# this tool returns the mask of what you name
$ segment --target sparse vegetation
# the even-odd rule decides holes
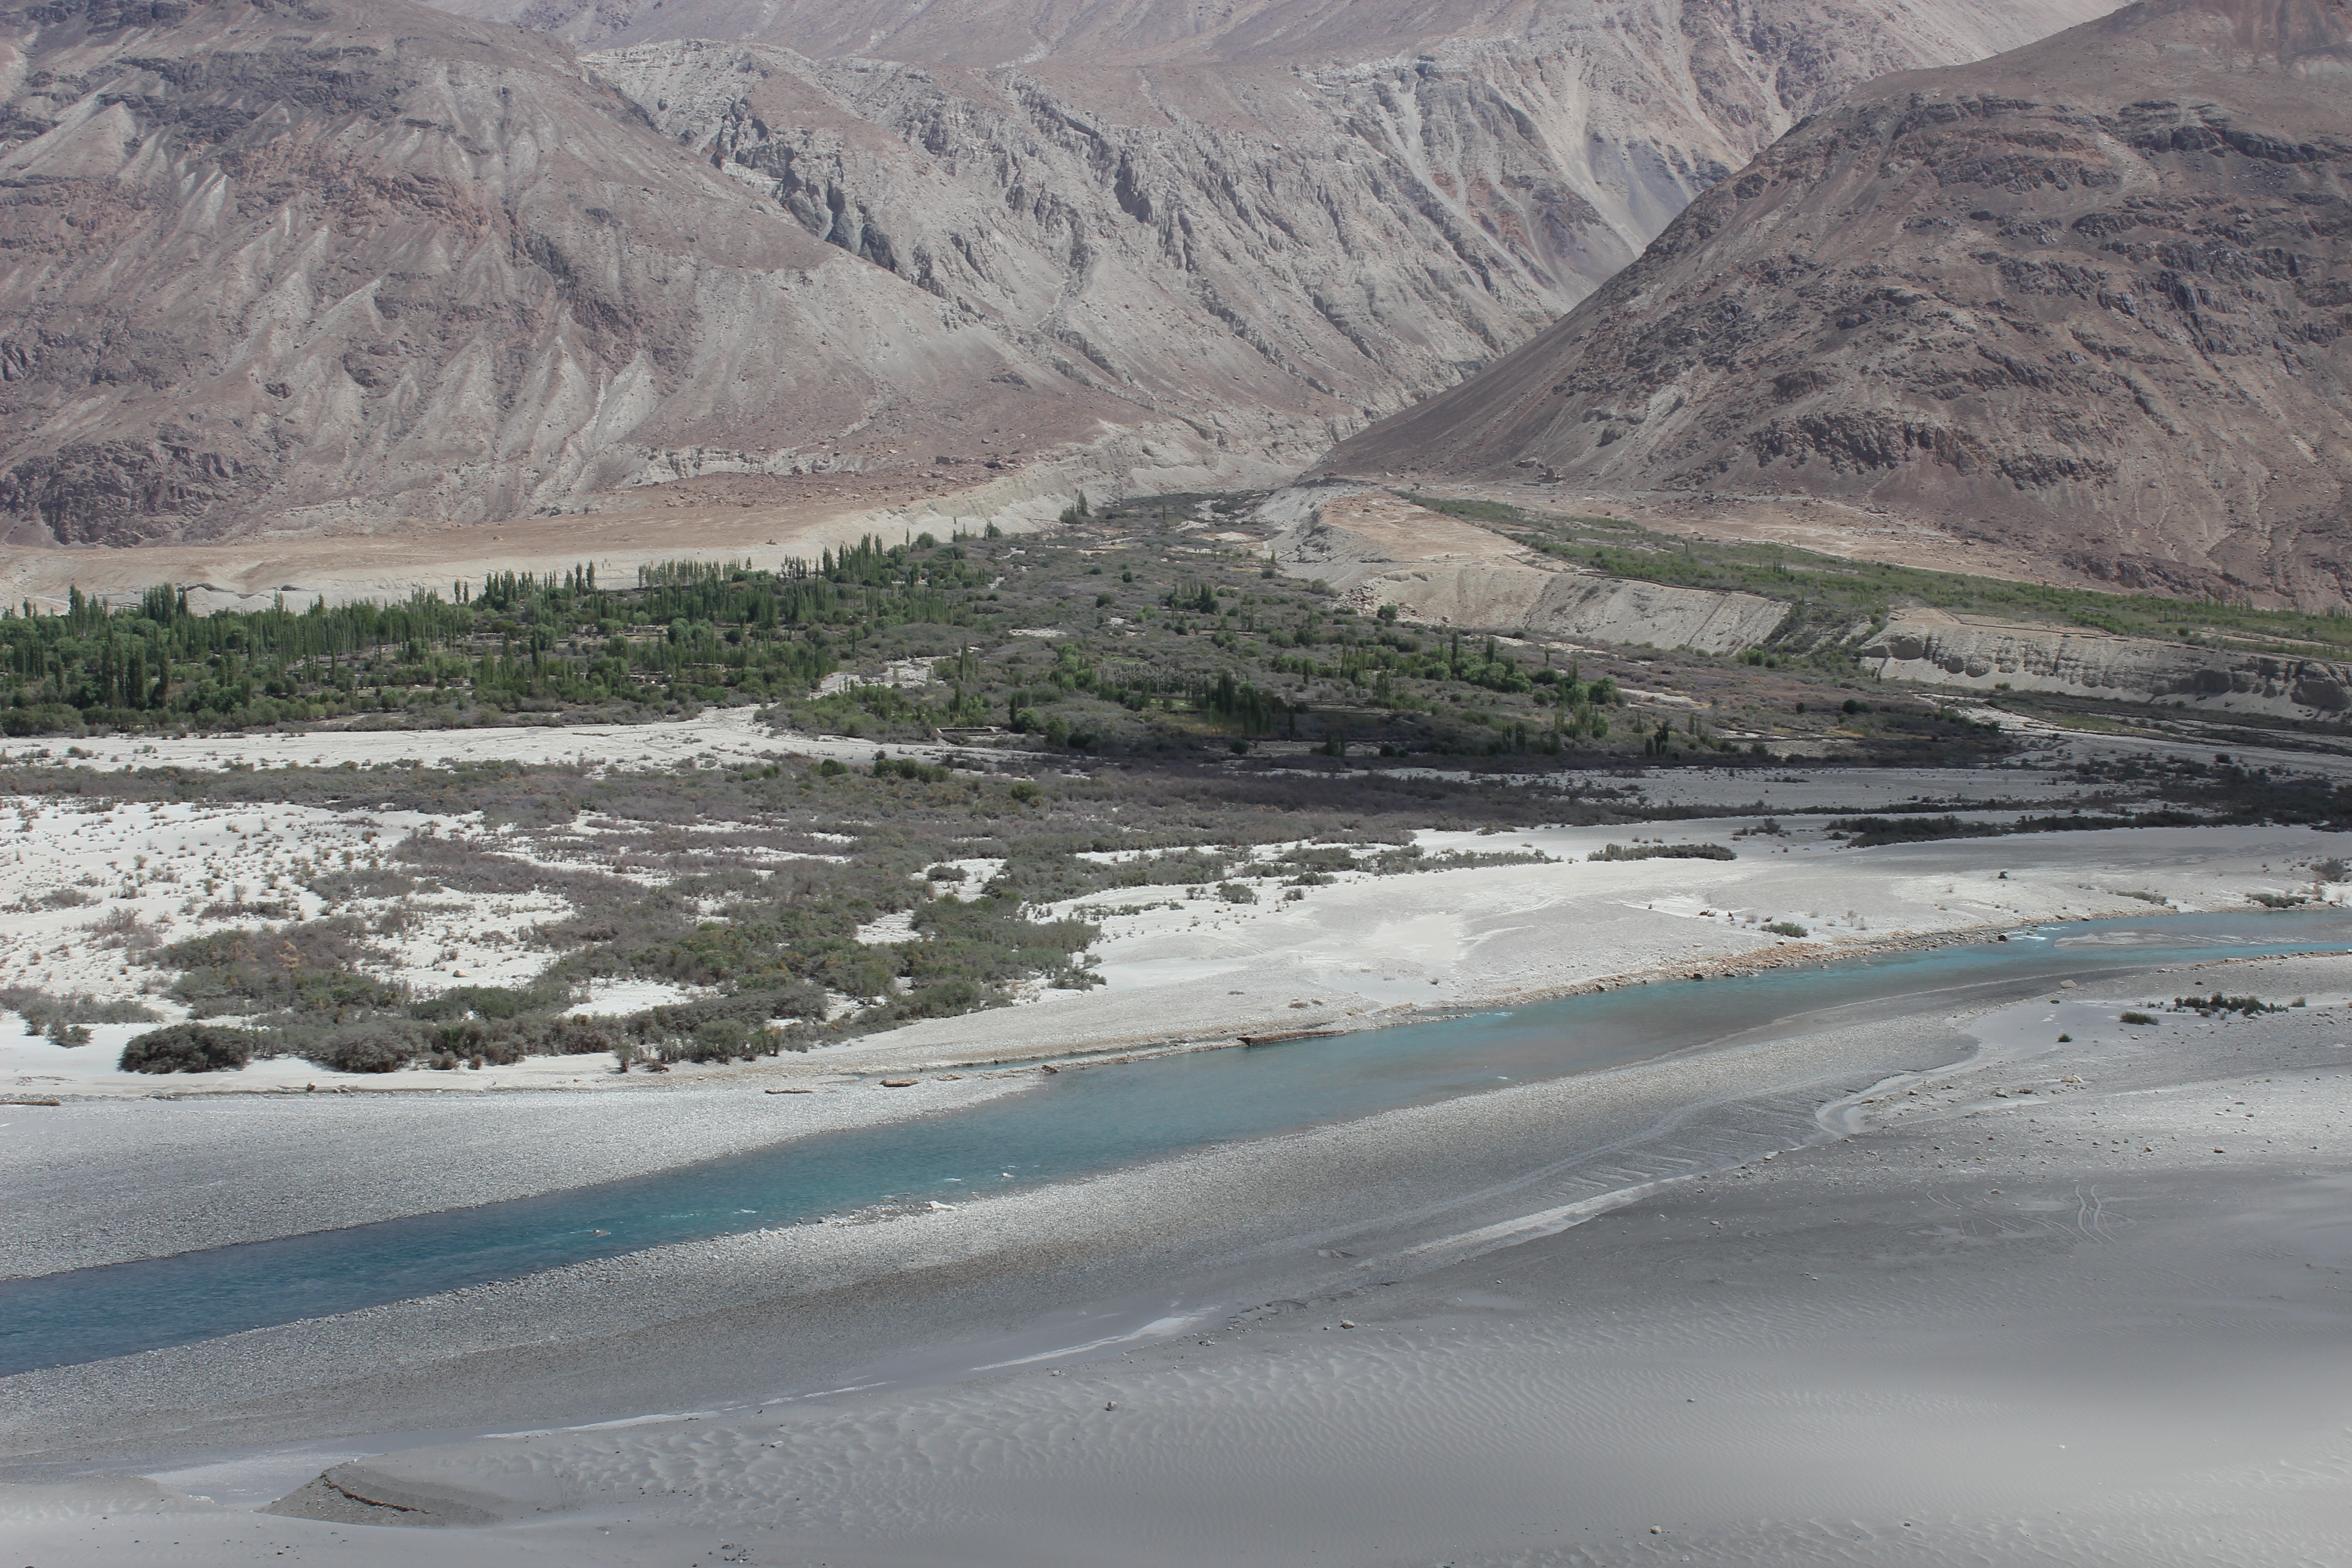
[[[21,1016],[27,1035],[48,1034],[58,1026],[108,1025],[158,1021],[163,1016],[141,1004],[122,999],[99,1000],[87,994],[59,996],[28,986],[0,986],[0,1006]]]
[[[1810,934],[1808,928],[1797,922],[1784,920],[1766,922],[1759,929],[1770,933],[1790,938],[1807,938]]]
[[[2173,1004],[2175,1010],[2192,1011],[2205,1016],[2234,1013],[2249,1016],[2286,1010],[2284,1006],[2265,1003],[2252,995],[2227,995],[2217,990],[2209,997],[2188,996],[2176,998]]]

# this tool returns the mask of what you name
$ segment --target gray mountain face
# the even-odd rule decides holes
[[[1116,489],[1146,466],[1208,478],[1267,478],[1528,339],[1792,119],[1880,69],[1974,56],[2070,19],[2069,0],[2012,6],[1912,0],[1864,18],[1810,0],[1639,10],[1570,4],[1258,5],[1065,4],[489,7],[476,20],[390,0],[56,0],[0,17],[0,523],[18,543],[116,543],[496,521],[704,473],[920,472],[938,452],[982,458],[1058,450]],[[774,25],[751,41],[687,42],[756,14]]]
[[[1465,384],[1342,444],[1324,463],[1330,471],[1496,480],[1553,476],[1586,490],[1678,491],[1736,510],[1743,497],[1818,496],[1993,542],[2015,562],[2184,593],[2274,594],[2312,609],[2339,609],[2352,595],[2352,8],[2339,0],[2169,0],[2137,5],[1995,59],[1870,84],[1694,204],[1635,263],[1541,337]]]
[[[1870,75],[1990,52],[2063,25],[2093,8],[1909,5],[1868,18],[1802,0],[1767,6],[1687,5],[1668,11],[1584,4],[1261,0],[1211,7],[1158,0],[842,4],[467,2],[465,7],[608,47],[585,58],[673,135],[792,209],[810,231],[936,293],[1059,344],[1152,405],[1290,406],[1349,426],[1444,385],[1520,342],[1622,266],[1689,201],[1797,120]]]
[[[528,514],[702,466],[862,468],[929,455],[946,432],[974,441],[1010,423],[1027,444],[1085,439],[1105,418],[1139,420],[950,305],[808,235],[796,220],[653,130],[625,97],[583,70],[562,43],[404,5],[242,0],[131,5],[89,2],[17,11],[5,20],[15,53],[0,186],[0,504],[23,542],[107,543],[374,528],[411,518],[476,521]]]

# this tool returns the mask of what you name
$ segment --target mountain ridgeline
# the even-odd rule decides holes
[[[1635,263],[1538,339],[1468,382],[1344,443],[1322,465],[1333,473],[1562,481],[1596,491],[1666,490],[1722,501],[1808,494],[1996,542],[2022,564],[2194,595],[2276,595],[2309,609],[2340,609],[2352,593],[2352,51],[2343,0],[2169,0],[2139,5],[1994,59],[1873,83],[1799,128],[1690,206]]]
[[[57,0],[0,11],[0,537],[23,547],[318,535],[547,514],[702,475],[920,474],[934,455],[1064,454],[1116,492],[1145,464],[1225,482],[1270,479],[1520,344],[1629,259],[1685,205],[1797,120],[1881,71],[1977,58],[2081,17],[2096,0],[1902,0],[1865,16],[1811,0],[1693,0],[1659,9],[1544,0],[1511,5],[1252,2],[1205,11],[1170,0],[992,0],[982,5],[454,4],[437,11],[395,0]]]

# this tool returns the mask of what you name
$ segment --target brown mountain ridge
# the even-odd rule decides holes
[[[458,0],[439,11],[390,0],[0,0],[0,537],[23,548],[326,536],[651,505],[709,489],[747,508],[835,504],[849,532],[876,503],[1048,516],[1073,494],[1270,482],[1294,473],[1340,437],[1528,341],[1791,121],[1878,71],[1980,56],[2074,19],[2097,0],[1895,0],[1864,15],[1830,0],[1681,0],[1662,9],[1577,0],[1041,0],[518,4]]]
[[[1601,494],[1673,491],[1737,508],[1740,498],[1821,497],[1997,542],[2020,561],[2179,592],[2272,595],[2312,608],[2342,605],[2352,584],[2352,61],[2344,0],[2175,0],[2139,5],[1978,64],[1887,77],[1795,129],[1736,176],[1699,198],[1631,266],[1541,336],[1474,378],[1339,445],[1321,468],[1491,483],[1543,475]]]

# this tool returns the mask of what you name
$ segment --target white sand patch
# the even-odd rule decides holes
[[[855,929],[856,941],[867,945],[888,945],[917,940],[912,911],[902,911],[886,914],[872,921]]]
[[[256,929],[272,921],[315,918],[326,906],[300,884],[317,871],[375,864],[404,833],[436,820],[413,813],[331,810],[292,805],[237,806],[203,803],[119,803],[20,798],[0,803],[0,863],[19,902],[0,908],[0,985],[28,985],[58,995],[88,993],[104,999],[136,997],[168,978],[146,966],[147,949],[214,929]],[[108,921],[123,922],[122,930],[91,931]],[[60,906],[58,900],[89,899],[86,904]]]
[[[754,760],[782,750],[749,707],[712,709],[692,719],[636,725],[505,726],[447,730],[319,731],[167,738],[100,737],[71,748],[20,745],[0,759],[24,762],[41,752],[52,763],[105,768],[173,766],[211,771],[241,764],[260,767],[480,763],[569,763],[622,768],[676,765],[706,757],[720,762]]]
[[[534,725],[435,730],[339,730],[156,738],[110,735],[68,745],[25,742],[0,748],[0,763],[110,769],[174,767],[214,772],[231,768],[451,766],[467,764],[572,764],[592,769],[624,771],[682,766],[737,766],[803,756],[869,763],[878,748],[871,741],[775,731],[759,721],[755,707],[712,708],[693,718],[631,725]],[[1006,759],[1003,748],[890,743],[889,752],[940,763],[979,760],[992,765]]]
[[[584,998],[576,1000],[564,1010],[569,1016],[593,1017],[624,1016],[657,1006],[674,1005],[713,992],[709,988],[690,988],[656,981],[597,979],[586,985]]]
[[[228,930],[262,935],[270,926],[331,916],[349,918],[381,955],[367,972],[423,996],[459,984],[520,986],[538,976],[551,957],[531,929],[569,916],[570,903],[551,892],[470,896],[433,890],[431,883],[403,896],[350,898],[331,906],[303,884],[326,872],[407,869],[392,853],[412,833],[466,839],[473,818],[380,809],[20,797],[0,803],[0,861],[19,900],[0,908],[0,986],[25,986],[52,997],[139,1003],[176,1022],[188,1015],[164,995],[178,972],[154,963],[159,947]],[[283,1059],[260,1061],[236,1074],[153,1077],[115,1071],[123,1044],[152,1025],[92,1025],[92,1043],[70,1049],[28,1046],[0,1064],[24,1091],[70,1084],[79,1091],[141,1092],[306,1088],[323,1069]],[[478,1079],[482,1083],[571,1079],[579,1069],[527,1062]],[[362,1075],[371,1088],[447,1083],[446,1075]],[[484,837],[486,847],[506,850],[509,840]]]
[[[2249,891],[2294,882],[2285,869],[2338,851],[2332,836],[2302,827],[2162,828],[2041,834],[1851,850],[1828,838],[1822,817],[1788,817],[1782,836],[1730,837],[1755,817],[1419,837],[1426,849],[1539,850],[1556,862],[1396,874],[1339,873],[1329,885],[1294,889],[1255,880],[1256,903],[1227,903],[1213,888],[1160,884],[1086,896],[1039,908],[1038,916],[1094,919],[1105,933],[1090,952],[1106,986],[1091,994],[1045,993],[1026,1006],[913,1025],[824,1053],[830,1061],[987,1062],[1081,1047],[1114,1048],[1289,1027],[1370,1026],[1430,1009],[1505,1005],[1581,988],[1828,957],[1895,940],[2159,911],[2132,892],[2159,890],[2176,911],[2250,910]],[[1593,849],[1637,839],[1732,845],[1739,858],[1590,862]],[[1763,931],[1779,920],[1805,927],[1803,940]]]
[[[1002,858],[961,858],[933,863],[963,871],[962,880],[949,880],[932,884],[935,895],[950,891],[961,893],[975,892],[1003,874],[1006,863]]]

